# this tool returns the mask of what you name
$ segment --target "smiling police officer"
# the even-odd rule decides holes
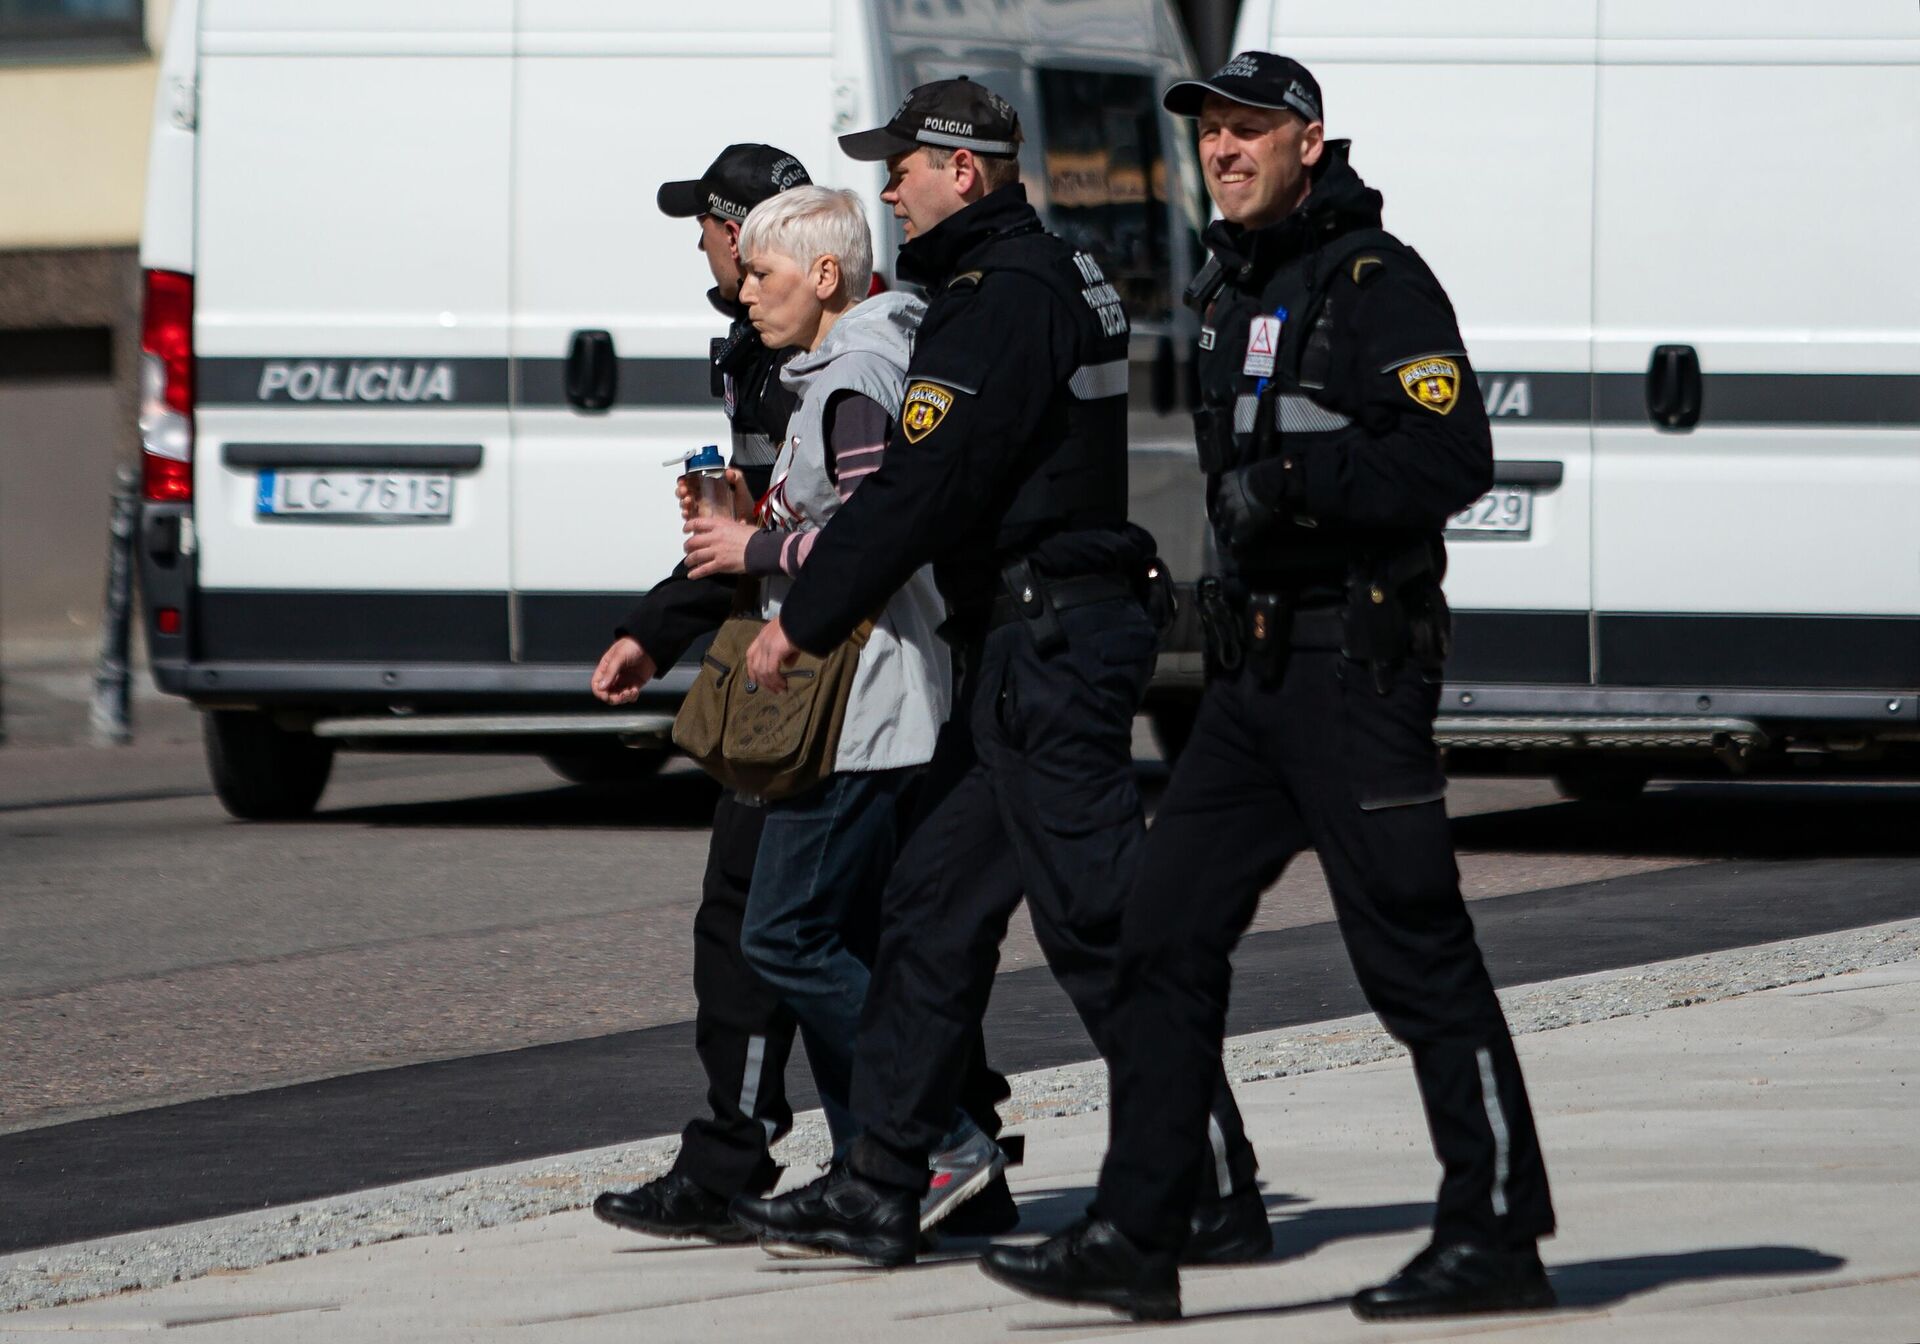
[[[845,1163],[814,1184],[775,1200],[735,1199],[733,1214],[768,1242],[833,1250],[890,1266],[914,1259],[929,1149],[949,1127],[967,1041],[985,1008],[1008,918],[1024,894],[1046,959],[1100,1047],[1111,1036],[1121,916],[1144,836],[1130,737],[1158,644],[1138,591],[1153,543],[1127,520],[1128,320],[1095,260],[1045,231],[1019,182],[1020,129],[1013,107],[964,77],[917,87],[885,127],[841,138],[850,156],[889,163],[884,195],[907,234],[897,272],[930,292],[895,433],[884,462],[824,529],[778,614],[748,653],[749,676],[776,689],[794,648],[827,653],[921,565],[932,562],[965,671],[923,787],[922,807],[883,896],[881,938],[858,1045],[851,1101],[864,1130]],[[1212,1132],[1213,1158],[1180,1164],[1184,1221],[1203,1182],[1210,1196],[1187,1253],[1205,1261],[1255,1258],[1272,1246],[1252,1160],[1217,1057],[1197,1078],[1202,1153]]]
[[[982,1264],[988,1274],[1038,1296],[1111,1305],[1143,1318],[1179,1314],[1177,1259],[1192,1191],[1176,1174],[1205,1151],[1204,1080],[1222,1048],[1231,952],[1266,889],[1302,848],[1318,850],[1347,947],[1371,1007],[1409,1051],[1443,1171],[1432,1244],[1390,1281],[1359,1293],[1352,1307],[1368,1320],[1551,1306],[1555,1300],[1535,1247],[1555,1222],[1521,1070],[1460,893],[1433,727],[1449,624],[1441,590],[1444,522],[1491,484],[1490,427],[1447,297],[1419,256],[1380,228],[1381,199],[1348,165],[1348,142],[1324,140],[1320,88],[1306,68],[1280,55],[1243,52],[1209,80],[1176,83],[1164,97],[1169,112],[1198,118],[1205,179],[1222,217],[1205,235],[1213,256],[1190,295],[1203,312],[1198,446],[1225,574],[1204,603],[1211,676],[1196,723],[1152,829],[1122,941],[1129,996],[1111,1063],[1114,1136],[1090,1218],[1035,1248],[995,1248]]]

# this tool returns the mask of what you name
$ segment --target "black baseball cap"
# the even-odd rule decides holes
[[[846,155],[858,161],[880,161],[925,146],[947,149],[965,149],[985,157],[1016,158],[1022,137],[1017,112],[1008,101],[964,76],[916,86],[885,126],[839,137],[839,142]]]
[[[1288,57],[1267,52],[1253,51],[1239,53],[1207,79],[1179,81],[1168,88],[1162,98],[1164,109],[1178,116],[1198,117],[1207,94],[1215,94],[1246,106],[1291,110],[1311,122],[1324,122],[1321,86],[1304,65]]]
[[[796,156],[766,144],[749,143],[728,145],[699,179],[667,182],[659,187],[656,200],[663,214],[681,219],[708,214],[737,222],[743,221],[754,206],[792,187],[811,184],[811,178]]]

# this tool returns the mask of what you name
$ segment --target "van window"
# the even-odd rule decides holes
[[[1068,242],[1093,254],[1121,294],[1135,325],[1164,325],[1171,321],[1173,289],[1169,241],[1168,168],[1160,136],[1158,100],[1153,80],[1145,75],[1053,69],[1038,70],[1042,106],[1043,146],[1053,229]]]
[[[45,55],[51,57],[97,50],[139,50],[143,45],[142,0],[0,0],[0,58],[13,59]]]

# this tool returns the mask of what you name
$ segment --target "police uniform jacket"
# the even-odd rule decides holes
[[[1218,220],[1204,234],[1225,282],[1203,307],[1200,364],[1203,409],[1197,418],[1202,464],[1209,471],[1208,499],[1228,571],[1248,588],[1333,600],[1346,587],[1355,561],[1427,546],[1438,570],[1445,520],[1480,496],[1492,483],[1492,434],[1448,296],[1417,253],[1380,228],[1381,198],[1348,165],[1348,141],[1330,141],[1313,172],[1309,195],[1298,209],[1276,224],[1256,231]],[[1229,539],[1219,509],[1222,476],[1231,470],[1269,515],[1256,536]]]
[[[730,319],[728,335],[715,340],[710,354],[713,382],[729,421],[732,437],[731,464],[742,471],[755,498],[763,494],[797,399],[778,376],[793,351],[769,351],[760,341],[743,305],[722,298],[717,287],[707,294],[712,307]],[[683,560],[670,575],[650,589],[614,633],[636,639],[661,671],[675,665],[697,638],[718,628],[733,611],[737,581],[732,575],[690,579]]]
[[[901,248],[900,278],[927,288],[928,305],[885,460],[822,532],[781,611],[782,626],[795,645],[818,654],[832,649],[922,565],[932,562],[940,591],[964,623],[999,592],[1003,567],[1024,558],[1041,577],[1136,573],[1152,550],[1151,537],[1126,523],[1126,383],[1128,328],[1121,302],[1092,259],[1046,231],[1017,183],[974,202]]]

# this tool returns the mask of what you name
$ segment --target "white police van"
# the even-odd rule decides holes
[[[667,677],[645,703],[613,713],[589,697],[589,671],[638,591],[674,565],[681,539],[666,460],[725,435],[703,354],[720,321],[707,305],[693,227],[655,209],[657,184],[694,175],[729,141],[770,141],[798,154],[818,181],[860,189],[872,202],[883,267],[899,237],[878,201],[882,169],[841,157],[834,136],[881,122],[914,83],[967,72],[1015,101],[1027,126],[1026,179],[1054,228],[1099,254],[1137,319],[1136,510],[1187,577],[1202,559],[1190,432],[1175,410],[1175,346],[1203,197],[1189,137],[1158,109],[1158,90],[1193,67],[1167,0],[940,0],[742,0],[706,7],[620,0],[176,0],[156,104],[142,257],[146,275],[142,580],[155,679],[205,709],[210,767],[223,802],[241,817],[298,816],[317,802],[337,747],[536,751],[572,778],[648,765],[661,753],[622,751],[621,740],[660,746],[683,680]]]
[[[1325,89],[1329,135],[1353,139],[1353,166],[1386,196],[1386,224],[1428,258],[1452,296],[1495,423],[1497,490],[1455,522],[1447,590],[1457,616],[1440,728],[1453,768],[1547,767],[1577,794],[1630,794],[1656,769],[1912,768],[1920,729],[1920,271],[1908,254],[1920,217],[1920,7],[1908,0],[1570,0],[1357,5],[1343,0],[1245,0],[1235,46],[1280,51],[1306,62]]]

